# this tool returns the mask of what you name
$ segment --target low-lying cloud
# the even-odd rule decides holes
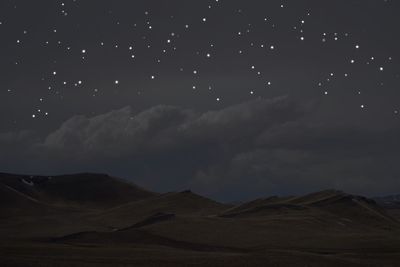
[[[399,129],[368,131],[349,126],[329,127],[321,123],[316,124],[307,119],[312,110],[309,106],[297,103],[286,97],[272,99],[259,99],[219,110],[202,113],[173,106],[157,106],[136,114],[128,107],[94,117],[76,116],[66,121],[56,130],[40,140],[33,134],[28,132],[0,134],[0,148],[4,152],[0,156],[0,160],[6,171],[52,174],[56,173],[90,171],[104,172],[129,178],[151,189],[163,191],[191,188],[200,193],[224,200],[235,200],[265,195],[302,193],[327,188],[337,188],[357,193],[370,194],[390,193],[400,189],[397,173],[400,173],[397,136]]]

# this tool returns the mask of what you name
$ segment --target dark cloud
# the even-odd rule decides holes
[[[297,119],[303,111],[286,98],[277,98],[272,100],[261,99],[233,106],[222,110],[203,113],[197,113],[193,111],[170,106],[158,106],[135,115],[130,107],[125,108],[94,117],[76,116],[63,123],[60,128],[48,135],[39,148],[47,151],[58,152],[64,156],[70,154],[74,159],[86,160],[96,158],[119,158],[129,156],[154,156],[158,154],[169,153],[178,150],[186,150],[199,153],[224,148],[234,150],[247,149],[252,146],[256,136],[265,130],[284,122]]]
[[[127,107],[98,116],[90,118],[83,116],[76,116],[63,123],[59,129],[49,135],[42,144],[42,148],[48,150],[59,151],[62,153],[70,153],[84,160],[94,156],[98,157],[111,158],[146,152],[153,149],[163,149],[163,146],[167,146],[168,140],[172,135],[176,135],[177,129],[183,123],[188,120],[191,115],[189,111],[179,109],[179,108],[167,106],[158,106],[135,115],[130,107]]]
[[[3,151],[2,162],[21,162],[19,166],[8,166],[8,170],[17,172],[56,173],[88,171],[105,172],[131,179],[154,190],[178,190],[191,188],[200,193],[224,200],[234,200],[272,194],[292,194],[328,188],[336,188],[364,194],[375,194],[390,192],[400,188],[397,176],[400,170],[396,162],[400,159],[396,152],[399,147],[397,140],[399,129],[378,129],[373,131],[347,125],[331,127],[309,120],[312,107],[292,101],[286,97],[271,99],[259,99],[218,110],[203,113],[171,106],[157,106],[136,114],[130,106],[94,117],[76,116],[68,120],[41,141],[30,132],[0,134],[0,145]]]

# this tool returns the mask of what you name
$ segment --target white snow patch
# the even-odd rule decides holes
[[[27,185],[30,186],[34,186],[34,183],[32,181],[28,181],[24,179],[22,179],[22,182]]]

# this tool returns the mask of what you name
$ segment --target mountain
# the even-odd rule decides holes
[[[37,216],[44,213],[49,213],[53,211],[52,205],[47,205],[25,194],[18,191],[13,188],[3,184],[0,184],[0,218],[17,216],[18,214],[26,216],[26,215]]]
[[[13,191],[21,196],[37,203],[44,203],[55,206],[70,206],[105,207],[111,207],[157,195],[157,194],[143,189],[135,185],[114,177],[102,174],[93,174],[87,173],[71,175],[53,176],[32,176],[8,174],[0,173],[0,186]]]
[[[190,191],[161,193],[153,193],[123,180],[102,174],[83,174],[52,176],[36,176],[0,174],[0,262],[0,266],[58,266],[96,267],[125,266],[336,266],[395,266],[400,260],[400,224],[393,215],[380,201],[335,190],[327,190],[302,196],[268,197],[234,205],[223,204]],[[396,201],[396,197],[389,200]]]
[[[95,216],[95,220],[103,223],[106,225],[113,225],[113,227],[126,227],[155,214],[160,213],[188,216],[206,216],[215,215],[225,210],[231,206],[225,205],[198,195],[190,191],[184,191],[182,192],[172,192],[155,196],[138,201],[134,201],[105,211]]]
[[[302,196],[278,198],[280,197],[272,197],[264,199],[260,199],[239,205],[224,212],[221,216],[230,218],[237,217],[241,218],[246,217],[253,217],[268,216],[280,214],[286,214],[286,218],[290,216],[294,219],[298,216],[301,217],[305,215],[320,219],[320,221],[326,221],[326,223],[335,222],[335,224],[353,226],[357,227],[362,226],[385,227],[390,227],[397,224],[397,221],[384,211],[374,200],[359,196],[349,194],[335,190],[326,190]]]

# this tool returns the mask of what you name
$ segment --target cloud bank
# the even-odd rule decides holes
[[[344,126],[329,127],[321,123],[317,124],[308,119],[312,109],[307,105],[297,103],[286,97],[271,99],[260,99],[232,106],[219,110],[202,113],[173,106],[157,106],[136,114],[128,107],[92,117],[80,116],[72,117],[44,138],[40,139],[30,132],[0,134],[1,162],[6,171],[53,174],[58,173],[87,171],[104,172],[128,178],[154,190],[165,191],[190,188],[200,193],[222,200],[235,200],[275,194],[294,194],[329,188],[336,188],[364,194],[375,194],[388,193],[400,189],[398,159],[398,129],[366,131],[356,127]]]

